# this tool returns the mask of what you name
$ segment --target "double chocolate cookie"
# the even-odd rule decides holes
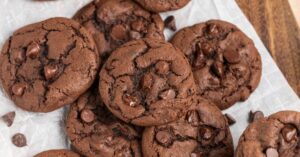
[[[300,113],[293,111],[283,111],[274,114],[267,118],[262,118],[251,123],[240,138],[238,146],[234,157],[254,157],[252,156],[259,157],[296,157],[300,156],[300,138],[299,134],[300,126]]]
[[[192,105],[188,110],[185,116],[183,116],[180,120],[165,125],[157,126],[153,126],[145,129],[143,136],[142,145],[143,153],[145,157],[233,157],[233,143],[231,134],[225,117],[217,107],[206,99],[199,97],[195,97]]]
[[[18,30],[10,37],[4,46],[0,55],[0,78],[4,88],[16,105],[26,110],[36,112],[50,112],[74,101],[91,86],[94,80],[99,66],[99,56],[93,40],[86,30],[75,21],[63,18],[53,18],[41,22],[29,25]]]
[[[74,104],[72,104],[67,117],[66,124],[67,130],[66,128],[67,134],[72,144],[80,154],[91,157],[132,157],[141,157],[140,138],[140,133],[135,130],[135,128],[122,122],[112,115],[107,109],[102,102],[97,90],[90,90],[79,98]]]
[[[175,48],[168,42],[151,39],[141,39],[126,43],[118,49],[114,51],[102,68],[100,75],[100,81],[99,90],[104,102],[111,112],[119,118],[126,122],[129,122],[141,126],[147,126],[163,124],[176,120],[184,114],[190,104],[190,98],[195,92],[195,84],[192,72],[189,64],[182,52]]]
[[[42,152],[34,156],[35,157],[80,157],[80,155],[71,151],[67,150],[66,150],[60,149],[62,150],[50,150]]]
[[[250,39],[234,25],[223,21],[213,20],[205,23],[201,23],[190,27],[185,28],[178,32],[173,38],[172,43],[182,51],[189,60],[193,71],[196,83],[199,89],[199,95],[211,100],[221,109],[225,109],[231,106],[238,101],[245,101],[258,85],[261,77],[262,65],[260,56],[251,39]]]
[[[167,11],[176,10],[181,8],[185,6],[191,0],[134,0],[137,2],[141,5],[146,9],[153,12],[163,12]]]
[[[86,29],[90,31],[94,38],[99,52],[104,61],[108,57],[113,50],[125,43],[131,40],[136,39],[147,37],[148,38],[164,39],[163,31],[164,27],[164,24],[159,14],[150,13],[142,8],[137,4],[131,0],[95,0],[89,4],[77,12],[77,13],[74,17],[74,19],[80,22]]]

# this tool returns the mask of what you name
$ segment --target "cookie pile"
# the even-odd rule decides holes
[[[74,152],[67,150],[52,150],[40,153],[37,157],[51,156],[76,157],[81,155],[92,157],[234,157],[233,142],[229,127],[234,121],[229,114],[224,116],[221,111],[230,107],[240,101],[245,101],[258,86],[262,70],[261,58],[251,39],[233,24],[218,20],[212,20],[181,29],[174,36],[168,43],[165,39],[163,32],[165,27],[176,30],[175,18],[171,16],[163,21],[158,13],[178,9],[188,4],[189,0],[134,0],[94,0],[77,12],[73,19],[61,18],[53,18],[26,26],[18,30],[8,39],[3,48],[0,57],[0,79],[4,89],[17,106],[25,110],[33,112],[50,112],[65,106],[70,105],[66,119],[66,132],[71,142]],[[253,156],[253,152],[263,157],[297,156],[298,151],[294,151],[298,142],[299,113],[277,113],[268,118],[252,113],[252,123],[241,138],[239,146],[236,152],[237,157]],[[4,117],[11,127],[15,113],[9,113]],[[19,139],[23,140],[22,145],[17,140],[13,141],[21,147],[26,145],[26,138],[17,133]]]

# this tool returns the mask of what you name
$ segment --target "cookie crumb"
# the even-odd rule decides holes
[[[165,22],[165,27],[171,29],[169,30],[176,31],[177,30],[175,17],[173,16],[169,16],[165,19],[164,24]]]
[[[27,141],[25,135],[21,133],[17,133],[11,138],[13,139],[11,139],[13,144],[18,147],[23,147],[27,145]]]
[[[236,122],[237,121],[233,118],[234,117],[229,114],[225,114],[225,116],[227,120],[227,121],[230,126],[235,124]]]

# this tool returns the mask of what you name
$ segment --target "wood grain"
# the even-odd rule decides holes
[[[285,0],[236,0],[238,4],[255,28],[258,34],[268,49],[281,70],[284,74],[289,83],[298,95],[300,97],[300,30],[298,26],[289,4],[289,1]]]

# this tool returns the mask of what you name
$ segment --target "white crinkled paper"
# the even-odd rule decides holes
[[[231,127],[232,134],[236,145],[239,137],[248,124],[247,121],[249,110],[261,110],[267,115],[280,110],[296,110],[300,111],[300,104],[299,99],[290,87],[280,71],[274,62],[253,28],[249,22],[238,7],[234,0],[193,0],[186,7],[180,10],[161,14],[163,19],[169,15],[175,15],[178,29],[211,19],[222,19],[234,23],[250,37],[254,40],[256,46],[261,54],[263,65],[262,78],[258,88],[245,103],[239,103],[224,112],[232,114],[236,120],[237,118],[237,123]],[[14,105],[4,93],[2,89],[0,91],[0,116],[10,111],[16,111],[16,116],[14,124],[8,128],[3,121],[0,121],[0,156],[11,157],[30,157],[41,151],[51,149],[68,148],[68,141],[64,132],[64,118],[66,109],[62,109],[46,114],[25,112]],[[62,0],[42,2],[34,2],[31,0],[0,0],[0,48],[13,31],[25,25],[43,20],[52,17],[60,16],[63,17],[71,17],[80,8],[92,0]],[[21,148],[15,147],[11,142],[11,136],[18,132],[25,134],[28,141],[28,146]],[[167,29],[165,33],[168,39],[174,34]]]

